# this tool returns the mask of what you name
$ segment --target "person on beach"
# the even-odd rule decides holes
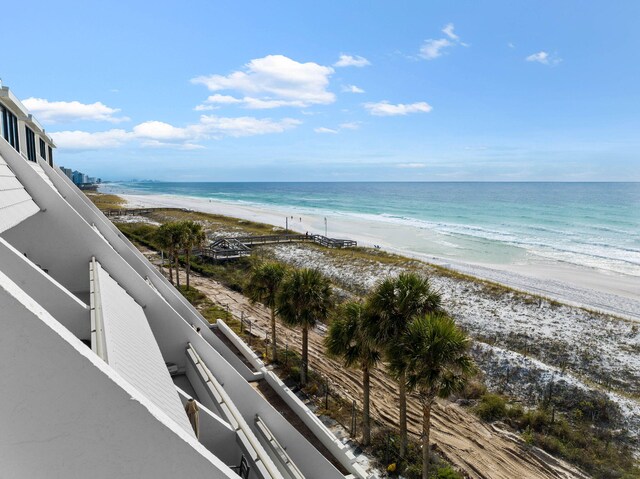
[[[195,433],[197,438],[199,439],[199,408],[197,404],[193,398],[189,398],[185,406],[185,411],[188,417],[190,423]]]

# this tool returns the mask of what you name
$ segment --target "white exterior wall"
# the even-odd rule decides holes
[[[0,362],[3,366],[2,386],[0,390],[0,462],[2,479],[24,479],[77,478],[110,479],[114,478],[149,479],[182,477],[197,478],[238,478],[233,472],[134,388],[124,381],[107,365],[63,327],[0,271],[0,302],[2,309],[0,316]]]
[[[0,233],[16,225],[25,219],[37,213],[40,209],[24,188],[0,154]],[[4,138],[0,136],[0,143],[7,148],[13,149]]]

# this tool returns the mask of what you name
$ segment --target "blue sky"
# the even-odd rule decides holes
[[[58,143],[56,162],[107,179],[143,178],[176,181],[287,181],[396,180],[440,181],[485,180],[640,181],[640,28],[640,1],[365,1],[235,1],[137,2],[11,2],[3,7],[3,17],[12,19],[0,26],[3,51],[0,63],[0,77],[33,112]]]

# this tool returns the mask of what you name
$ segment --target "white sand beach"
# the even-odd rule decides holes
[[[516,258],[511,262],[472,262],[456,259],[455,244],[448,250],[427,231],[400,224],[396,225],[347,215],[316,215],[293,209],[287,210],[264,206],[238,204],[191,197],[168,195],[138,195],[122,193],[116,189],[106,189],[125,199],[130,207],[165,207],[184,208],[202,212],[222,215],[270,224],[284,229],[286,224],[292,231],[325,234],[325,217],[327,234],[331,237],[354,239],[362,246],[378,245],[385,250],[450,268],[463,273],[509,286],[515,289],[540,295],[571,305],[596,310],[640,322],[640,277],[602,271],[537,257]]]

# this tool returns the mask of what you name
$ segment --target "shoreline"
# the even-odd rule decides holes
[[[389,252],[439,266],[480,279],[501,284],[513,289],[541,296],[574,306],[614,315],[634,321],[640,321],[640,302],[638,295],[640,281],[635,277],[550,261],[541,261],[517,264],[484,264],[441,257],[426,253],[412,250],[407,238],[420,242],[422,248],[430,242],[429,231],[421,231],[417,239],[415,230],[403,225],[395,225],[390,229],[388,225],[337,214],[330,215],[312,214],[292,209],[288,211],[275,207],[230,203],[210,199],[171,195],[151,195],[122,193],[114,189],[107,188],[103,192],[115,194],[123,198],[130,207],[152,207],[183,208],[206,213],[215,214],[268,224],[284,229],[287,223],[291,231],[325,234],[325,217],[327,236],[356,240],[360,246],[372,247],[376,245]]]

